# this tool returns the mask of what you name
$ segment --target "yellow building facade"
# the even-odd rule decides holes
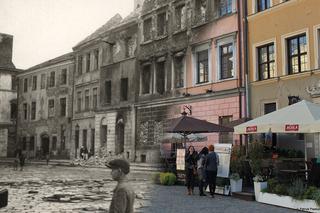
[[[287,106],[300,100],[306,100],[320,104],[320,0],[248,0],[247,3],[247,24],[248,29],[247,36],[248,52],[247,59],[248,67],[249,91],[248,96],[250,116],[254,118]],[[316,152],[309,154],[314,155],[320,152],[320,147],[314,147],[307,152]],[[303,139],[298,135],[294,135],[295,139]],[[278,134],[277,139],[281,140]]]

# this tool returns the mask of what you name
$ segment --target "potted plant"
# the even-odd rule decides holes
[[[253,178],[254,184],[254,189],[255,197],[256,201],[259,201],[259,197],[260,193],[263,189],[267,188],[267,184],[266,180],[263,176],[259,175],[257,175]]]
[[[241,192],[242,190],[242,179],[241,179],[239,174],[238,173],[234,173],[232,174],[231,174],[229,178],[230,178],[231,192]]]

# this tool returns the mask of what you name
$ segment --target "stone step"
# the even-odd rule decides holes
[[[251,201],[255,201],[255,197],[254,193],[248,192],[232,192],[232,197],[234,197],[242,200]]]

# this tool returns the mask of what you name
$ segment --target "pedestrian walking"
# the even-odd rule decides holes
[[[23,169],[25,162],[25,156],[22,151],[19,153],[19,159],[20,167],[20,171],[23,171]]]
[[[189,146],[185,158],[185,163],[186,169],[185,167],[186,175],[186,184],[188,191],[188,195],[192,195],[193,193],[195,182],[195,177],[197,174],[197,170],[196,166],[197,162],[197,154],[193,146]]]
[[[206,171],[206,176],[208,185],[209,185],[210,194],[214,199],[214,195],[216,186],[217,168],[219,164],[219,159],[218,155],[214,152],[214,147],[215,146],[211,145],[209,147],[209,153],[206,157],[205,165]]]
[[[106,166],[112,169],[111,173],[112,177],[112,179],[118,182],[116,187],[113,192],[114,192],[110,206],[109,211],[109,213],[133,213],[134,211],[134,203],[135,195],[134,191],[128,182],[127,177],[127,175],[130,171],[130,166],[129,162],[123,159],[115,159],[106,164]]]
[[[46,156],[46,164],[49,165],[50,158],[50,154],[48,153],[47,152],[45,158]]]
[[[204,147],[200,152],[198,156],[197,165],[197,171],[199,179],[199,195],[202,196],[206,196],[206,193],[205,195],[204,190],[206,183],[206,172],[205,167],[206,157],[208,153],[208,148],[206,147]]]

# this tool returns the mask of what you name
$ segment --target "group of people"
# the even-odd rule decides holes
[[[209,187],[210,194],[213,198],[215,193],[216,183],[217,171],[219,163],[219,158],[217,154],[214,150],[214,146],[210,145],[209,147],[203,147],[199,154],[195,150],[194,146],[189,146],[185,156],[186,174],[186,185],[188,189],[188,195],[194,194],[194,189],[196,177],[197,175],[199,178],[199,196],[206,196],[204,191],[208,185]]]

